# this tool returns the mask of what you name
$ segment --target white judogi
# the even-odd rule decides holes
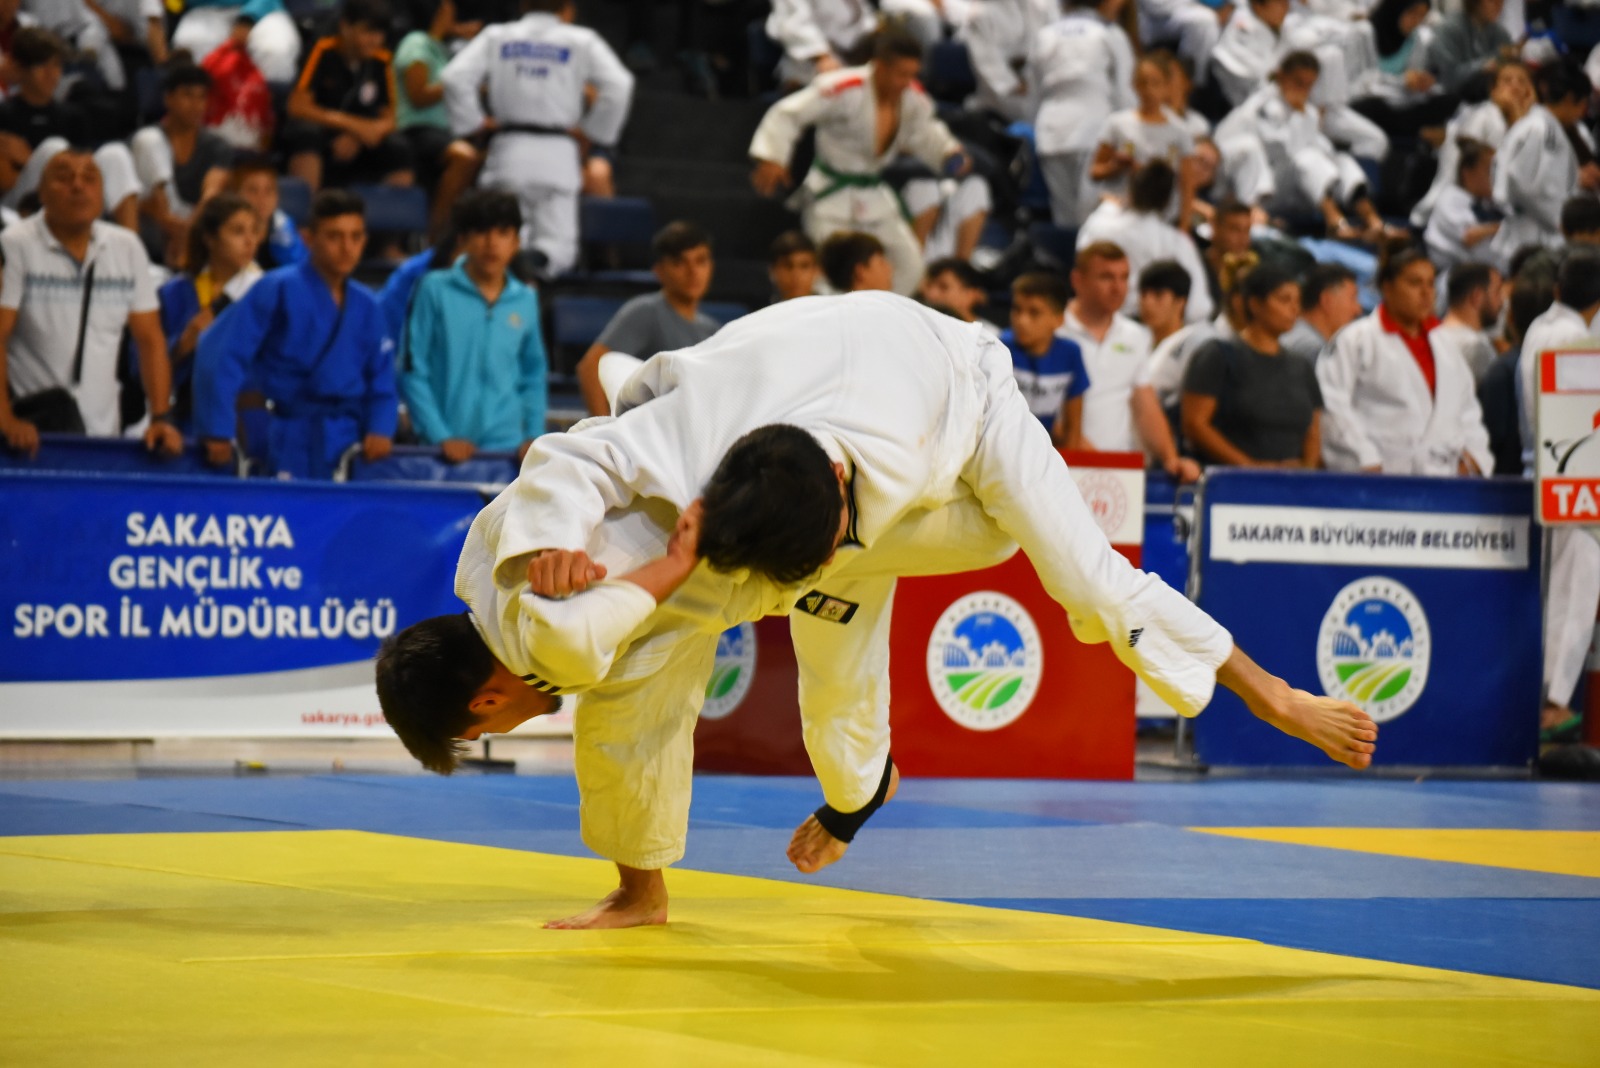
[[[1029,91],[1032,87],[1023,82],[1022,73],[1034,35],[1059,16],[1059,0],[979,0],[961,36],[967,46],[977,88],[968,102],[968,108],[991,111],[1011,121],[1031,119],[1033,108]]]
[[[907,182],[900,193],[909,213],[914,220],[931,210],[938,209],[936,220],[922,247],[923,259],[929,263],[957,255],[960,228],[975,216],[987,216],[992,207],[992,197],[987,183],[981,175],[969,174],[961,179],[942,179],[916,178]]]
[[[947,32],[959,33],[972,18],[972,3],[968,0],[942,0],[938,7],[930,0],[880,0],[879,7],[884,17],[904,20],[908,28],[918,39],[926,50],[943,40]]]
[[[1596,623],[1596,609],[1600,602],[1600,544],[1587,529],[1559,528],[1548,532],[1549,571],[1544,609],[1545,639],[1543,678],[1545,700],[1568,708],[1585,665]],[[1594,322],[1586,322],[1580,312],[1558,301],[1531,323],[1524,338],[1518,364],[1518,391],[1525,464],[1531,477],[1535,451],[1544,447],[1536,438],[1534,407],[1538,392],[1538,354],[1550,350],[1596,343]]]
[[[1424,241],[1430,257],[1442,274],[1462,263],[1473,262],[1489,263],[1504,270],[1504,265],[1495,253],[1493,238],[1482,240],[1470,248],[1465,241],[1467,231],[1480,225],[1473,197],[1457,183],[1446,189],[1435,199],[1424,234]],[[1443,277],[1440,286],[1443,290]]]
[[[1136,380],[1136,385],[1151,387],[1164,411],[1176,410],[1181,400],[1182,384],[1189,364],[1198,350],[1217,336],[1212,322],[1189,323],[1157,344]]]
[[[531,551],[592,546],[607,517],[624,508],[657,508],[658,530],[694,500],[732,443],[756,427],[782,422],[808,429],[848,471],[854,500],[854,538],[812,581],[783,591],[763,581],[732,603],[739,613],[785,611],[788,597],[810,587],[858,607],[847,625],[800,613],[792,617],[805,739],[829,804],[844,811],[859,810],[875,790],[888,748],[888,625],[895,575],[934,567],[936,554],[917,556],[914,545],[937,546],[958,569],[1004,556],[1011,538],[1022,546],[1082,641],[1104,641],[1181,713],[1193,715],[1210,699],[1217,668],[1233,649],[1229,635],[1178,593],[1132,567],[1105,542],[1044,430],[1016,387],[1008,350],[979,329],[887,293],[791,300],[751,314],[691,349],[657,355],[629,379],[617,400],[618,417],[536,440],[514,485],[506,491],[491,562],[470,564],[469,600],[488,583],[558,630],[589,594],[545,608],[515,594]],[[617,784],[623,806],[659,789],[687,792],[687,735],[705,683],[710,652],[674,693],[654,694],[644,676],[691,658],[657,647],[586,654],[651,614],[646,599],[608,590],[600,586],[609,623],[590,625],[547,649],[517,622],[505,628],[524,641],[519,668],[563,689],[596,688],[623,664],[630,677],[600,708],[579,704],[579,785]],[[675,727],[651,729],[653,700],[672,703]],[[675,858],[616,858],[629,866],[651,867]]]
[[[1498,261],[1507,264],[1520,248],[1529,245],[1557,247],[1563,244],[1559,223],[1562,204],[1578,189],[1578,160],[1559,121],[1542,105],[1536,105],[1507,132],[1494,163],[1494,198],[1507,215],[1492,244]]]
[[[612,146],[620,136],[631,101],[634,79],[603,39],[591,29],[562,22],[553,14],[531,13],[516,22],[487,26],[449,62],[440,75],[453,132],[462,137],[483,128],[487,111],[499,128],[526,126],[544,128],[553,132],[502,132],[492,137],[479,184],[516,191],[524,218],[523,244],[546,254],[551,272],[560,274],[576,262],[578,247],[578,196],[582,182],[579,145],[563,131],[577,128],[593,143]],[[585,111],[585,87],[597,90],[593,105]]]
[[[916,85],[901,94],[899,121],[885,150],[877,151],[877,101],[872,85],[873,64],[823,74],[806,87],[778,101],[768,111],[755,133],[748,153],[754,158],[788,166],[798,140],[807,127],[816,127],[816,157],[797,194],[805,232],[819,244],[833,233],[848,230],[865,231],[880,239],[893,266],[895,292],[910,295],[920,279],[924,260],[899,197],[880,174],[900,154],[912,155],[936,171],[963,147],[936,115],[932,100]]]
[[[1132,391],[1151,352],[1151,335],[1148,329],[1127,316],[1116,313],[1103,339],[1096,340],[1069,307],[1057,334],[1079,344],[1091,385],[1083,395],[1082,417],[1084,437],[1094,449],[1102,451],[1140,451],[1141,447],[1132,421],[1131,406]]]
[[[1097,241],[1108,241],[1117,245],[1127,255],[1132,283],[1122,309],[1124,316],[1135,316],[1138,312],[1137,280],[1144,267],[1162,260],[1176,260],[1191,277],[1191,289],[1186,308],[1185,321],[1192,323],[1209,319],[1215,311],[1204,265],[1191,238],[1159,215],[1135,211],[1112,201],[1106,201],[1093,211],[1078,232],[1077,247],[1080,251]],[[1091,369],[1091,384],[1095,378]]]
[[[867,0],[773,0],[765,26],[766,35],[780,45],[784,53],[778,68],[779,81],[793,84],[809,82],[815,74],[815,61],[819,56],[830,54],[840,57],[859,47],[877,26],[877,13]]]
[[[1225,161],[1266,161],[1266,168],[1233,166],[1230,177],[1240,198],[1250,204],[1267,203],[1310,211],[1318,207],[1325,196],[1332,196],[1339,204],[1347,204],[1366,184],[1366,173],[1350,155],[1338,151],[1322,130],[1317,106],[1308,103],[1302,111],[1290,108],[1275,85],[1263,86],[1229,114],[1218,126],[1216,140]]]
[[[1324,403],[1322,424],[1323,455],[1330,470],[1357,470],[1376,467],[1389,474],[1455,476],[1463,454],[1471,457],[1481,472],[1492,472],[1493,461],[1471,370],[1448,337],[1435,331],[1428,336],[1434,357],[1436,388],[1431,395],[1418,365],[1400,336],[1384,330],[1377,310],[1340,330],[1315,364]]]
[[[1216,10],[1194,0],[1138,0],[1140,42],[1147,48],[1163,42],[1176,41],[1176,53],[1190,62],[1196,84],[1203,83],[1209,66],[1212,52],[1221,36],[1222,28]]]
[[[1507,131],[1506,117],[1492,100],[1480,104],[1468,106],[1459,111],[1446,127],[1446,138],[1439,151],[1437,171],[1429,190],[1413,209],[1410,220],[1414,227],[1426,227],[1437,200],[1445,190],[1458,185],[1460,158],[1460,141],[1469,139],[1499,150]]]
[[[1039,30],[1028,53],[1025,78],[1036,95],[1035,144],[1051,198],[1052,216],[1058,226],[1075,227],[1089,214],[1098,198],[1086,177],[1101,129],[1112,113],[1135,106],[1132,84],[1134,61],[1132,46],[1121,27],[1105,21],[1092,9],[1079,9]]]

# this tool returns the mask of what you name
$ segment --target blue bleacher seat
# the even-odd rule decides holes
[[[976,90],[976,82],[967,46],[960,41],[946,40],[936,44],[928,51],[924,67],[924,81],[930,95],[942,102],[960,103]]]
[[[1075,259],[1075,251],[1078,231],[1074,228],[1059,227],[1047,222],[1034,222],[1028,227],[1028,237],[1036,249],[1059,262],[1061,271],[1071,270]]]
[[[429,213],[427,193],[419,187],[401,187],[378,185],[352,185],[349,190],[361,197],[366,205],[366,221],[368,231],[409,234],[426,234],[429,226]]]
[[[309,185],[302,179],[289,176],[280,176],[278,180],[279,206],[297,225],[305,225],[309,218],[312,196]]]
[[[735,302],[703,302],[699,307],[700,312],[719,323],[724,325],[749,313],[750,309],[746,305]]]
[[[648,246],[656,230],[654,207],[648,199],[641,197],[621,197],[607,198],[583,197],[580,201],[580,233],[585,243]]]
[[[586,348],[594,342],[625,301],[620,298],[556,294],[551,301],[552,337],[556,346]]]

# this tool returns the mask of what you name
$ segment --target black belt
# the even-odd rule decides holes
[[[509,133],[514,133],[568,137],[572,136],[571,131],[565,128],[535,124],[517,123],[507,123],[498,125],[488,132],[490,138]]]

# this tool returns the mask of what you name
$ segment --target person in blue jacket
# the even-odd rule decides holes
[[[507,272],[518,247],[522,216],[516,196],[498,190],[478,190],[460,199],[453,212],[453,228],[465,252],[449,269],[425,273],[417,287],[404,337],[401,384],[414,427],[422,441],[440,445],[445,459],[458,464],[480,450],[520,450],[546,429],[547,363],[540,327],[536,292]]]
[[[270,409],[265,442],[248,442],[251,453],[264,460],[267,474],[327,479],[334,473],[345,450],[358,443],[367,462],[388,456],[397,420],[393,344],[374,293],[350,278],[361,258],[366,239],[363,201],[348,191],[329,188],[318,193],[311,210],[307,263],[268,272],[244,297],[227,308],[200,338],[194,375],[195,426],[210,463],[221,466],[231,462],[237,397],[247,380],[265,392]]]
[[[398,350],[402,348],[405,327],[419,282],[428,272],[449,268],[463,251],[452,226],[446,226],[438,241],[431,247],[404,260],[390,275],[378,293],[378,298]]]
[[[252,204],[263,222],[263,236],[258,249],[257,262],[264,270],[304,263],[308,253],[295,223],[279,205],[280,197],[277,171],[269,158],[258,156],[237,159],[229,176],[228,190],[239,194]]]

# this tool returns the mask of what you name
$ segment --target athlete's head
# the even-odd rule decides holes
[[[927,266],[921,288],[922,296],[932,305],[947,309],[963,321],[972,322],[976,317],[976,308],[984,302],[985,295],[981,275],[970,263],[957,257],[948,257],[934,261]]]
[[[704,297],[710,285],[714,268],[712,238],[708,231],[693,222],[677,221],[667,225],[653,237],[654,272],[669,300],[697,303]]]
[[[507,669],[494,657],[466,613],[432,617],[410,626],[382,644],[376,662],[376,684],[383,715],[409,752],[430,770],[446,775],[454,771],[462,749],[460,742],[488,733],[505,733],[533,717],[558,710],[561,699],[536,690]]]
[[[1390,247],[1381,259],[1377,279],[1384,306],[1392,318],[1405,329],[1415,332],[1432,313],[1436,298],[1436,269],[1421,246],[1408,241],[1401,241]]]
[[[307,234],[310,263],[326,278],[348,278],[360,262],[367,238],[364,215],[365,205],[360,196],[345,189],[328,188],[320,191],[313,200]]]
[[[518,250],[522,218],[519,202],[515,195],[499,189],[479,189],[466,193],[452,208],[452,229],[467,256],[469,268],[484,277],[501,278]]]
[[[725,572],[745,568],[783,584],[797,583],[826,564],[845,535],[849,520],[843,466],[833,462],[815,438],[798,427],[776,423],[749,432],[730,448],[703,493],[704,516],[698,551],[714,570]]]
[[[1055,331],[1063,325],[1065,309],[1072,293],[1066,278],[1053,271],[1035,271],[1022,274],[1013,281],[1010,320],[1014,341],[1025,350],[1036,355],[1043,355],[1053,343]]]
[[[823,243],[820,253],[822,271],[830,286],[838,292],[853,292],[867,290],[892,290],[893,269],[887,258],[885,249],[881,241],[871,234],[855,231],[840,231],[829,236]]]
[[[1320,73],[1321,65],[1316,55],[1308,51],[1289,52],[1280,62],[1274,79],[1285,103],[1296,111],[1303,110],[1307,105]]]
[[[879,98],[886,101],[896,100],[917,81],[923,62],[923,48],[920,40],[902,19],[889,18],[882,21],[873,38],[873,90]]]
[[[1174,259],[1154,261],[1143,268],[1138,279],[1140,319],[1159,337],[1166,337],[1180,329],[1183,325],[1193,281],[1186,268]]]

